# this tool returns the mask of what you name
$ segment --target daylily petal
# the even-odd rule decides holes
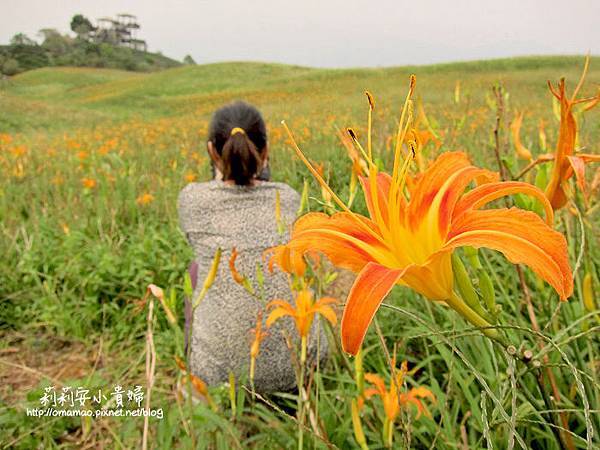
[[[363,391],[363,396],[365,399],[369,399],[371,397],[375,395],[380,395],[380,393],[378,389],[374,388],[368,388]],[[365,379],[368,374],[366,374],[365,377]]]
[[[435,401],[435,397],[433,393],[427,388],[422,386],[420,386],[410,389],[410,390],[408,394],[411,396],[422,398],[429,398],[433,401]]]
[[[325,305],[334,304],[338,303],[338,300],[336,298],[328,297],[323,297],[319,299],[315,304],[317,306]]]
[[[454,281],[451,260],[451,252],[447,250],[435,252],[424,265],[412,265],[407,267],[401,281],[417,292],[431,300],[438,301],[446,300],[452,293]]]
[[[269,327],[280,318],[288,315],[294,317],[294,314],[291,314],[287,309],[280,307],[279,307],[270,312],[270,313],[266,320],[266,326]]]
[[[520,193],[529,195],[539,200],[545,209],[546,221],[550,225],[553,221],[553,209],[544,193],[538,188],[528,183],[513,181],[507,181],[505,182],[498,182],[485,184],[477,187],[462,196],[462,197],[457,203],[453,213],[453,220],[458,219],[462,213],[470,209],[478,209],[490,202],[505,196]]]
[[[238,253],[235,247],[233,247],[231,253],[231,255],[229,261],[229,267],[231,274],[233,278],[236,283],[241,284],[244,282],[244,278],[237,270],[235,264],[235,262],[238,256]]]
[[[344,351],[356,355],[362,344],[364,337],[372,319],[380,304],[406,270],[392,270],[384,266],[371,262],[366,265],[357,277],[349,293],[343,315],[341,325],[342,347]]]
[[[520,131],[524,114],[522,111],[521,113],[517,114],[514,120],[511,124],[510,127],[513,138],[513,141],[517,155],[522,159],[529,161],[532,161],[532,156],[530,151],[522,144],[520,136]]]
[[[377,188],[377,195],[378,207],[381,214],[381,218],[387,223],[389,219],[388,212],[388,197],[390,186],[392,182],[392,177],[385,173],[378,173],[376,182]],[[372,220],[377,222],[377,216],[374,207],[373,195],[371,192],[370,182],[368,177],[360,176],[360,181],[363,189],[368,211]]]
[[[390,422],[394,422],[400,410],[399,398],[396,391],[394,382],[391,384],[390,391],[382,398],[385,414],[387,418]]]
[[[600,162],[600,155],[598,154],[591,154],[577,153],[575,156],[578,158],[582,159],[585,163],[594,162]]]
[[[313,293],[308,289],[303,289],[297,293],[295,301],[295,308],[298,313],[304,313],[312,306],[313,300]]]
[[[467,156],[461,152],[449,152],[438,157],[427,171],[419,178],[411,192],[411,199],[409,205],[410,224],[413,229],[417,229],[425,217],[430,213],[430,219],[437,220],[441,236],[445,237],[455,204],[470,182],[477,178],[480,182],[489,181],[495,181],[499,175],[493,172],[475,167],[471,165]]]
[[[557,292],[562,300],[566,300],[573,292],[573,280],[568,259],[567,243],[563,235],[547,226],[540,217],[533,213],[515,208],[510,209],[484,210],[471,210],[464,213],[459,220],[453,223],[448,242],[444,245],[444,249],[451,249],[462,246],[485,247],[500,251],[513,263],[523,263],[530,267],[535,273],[550,284]]]
[[[577,125],[572,110],[572,102],[567,98],[564,78],[559,83],[557,93],[549,83],[551,90],[560,102],[561,115],[560,120],[559,135],[555,155],[555,161],[550,180],[546,188],[545,193],[552,205],[553,209],[558,209],[565,205],[567,201],[567,197],[563,188],[562,184],[567,178],[566,173],[569,168],[569,164],[566,158],[574,153],[577,131]]]
[[[441,187],[451,175],[461,168],[468,167],[470,164],[466,155],[461,152],[447,152],[439,156],[424,173],[415,177],[414,182],[414,186],[411,190],[411,197],[409,207],[411,217],[422,217],[428,209],[431,202]]]
[[[364,394],[368,397],[372,395],[378,395],[383,396],[386,392],[386,388],[385,384],[383,380],[379,375],[372,373],[365,373],[365,379],[366,381],[376,386],[376,392],[367,395],[367,391],[372,391],[372,389],[366,389]]]
[[[457,202],[464,192],[466,188],[473,180],[478,179],[482,182],[486,183],[496,179],[499,175],[490,171],[472,166],[461,169],[451,176],[441,188],[435,198],[433,207],[437,209],[438,223],[441,236],[445,236],[448,230],[455,206]],[[439,197],[439,206],[435,204]]]
[[[294,313],[294,309],[292,305],[286,301],[281,299],[276,299],[271,301],[267,304],[267,308],[271,308],[280,307],[285,309],[291,313]]]
[[[587,196],[585,174],[585,163],[583,159],[579,157],[575,156],[567,156],[568,160],[571,166],[571,168],[576,178],[576,182],[583,195],[585,200],[587,201]]]
[[[348,269],[354,272],[359,272],[368,262],[376,260],[386,260],[390,262],[396,262],[389,250],[357,224],[356,220],[360,220],[377,233],[376,225],[367,218],[357,215],[355,219],[347,213],[337,213],[331,216],[321,213],[311,213],[302,217],[295,223],[292,235],[292,239],[288,245],[293,251],[304,253],[310,250],[320,251],[328,257],[334,265]]]
[[[263,252],[263,260],[270,255],[271,257],[268,263],[268,269],[270,273],[273,273],[275,264],[277,264],[284,272],[294,274],[298,276],[303,276],[306,269],[306,264],[303,258],[303,253],[292,251],[287,245],[280,245],[269,248]]]
[[[317,313],[321,315],[333,325],[337,324],[337,316],[335,312],[330,306],[324,305],[319,305],[313,308],[314,313]]]
[[[432,392],[428,389],[424,387],[417,387],[412,389],[406,394],[401,394],[401,403],[411,403],[415,405],[417,409],[417,417],[418,419],[423,412],[426,416],[430,415],[425,405],[421,402],[420,398],[429,398],[435,403],[435,398]]]

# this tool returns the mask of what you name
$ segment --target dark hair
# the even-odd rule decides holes
[[[223,161],[223,180],[233,180],[238,185],[249,185],[251,181],[260,171],[261,155],[265,150],[267,143],[266,127],[260,112],[253,106],[242,101],[238,101],[222,107],[215,112],[210,123],[208,140],[212,142],[216,151]],[[234,128],[242,128],[244,132],[231,133]]]

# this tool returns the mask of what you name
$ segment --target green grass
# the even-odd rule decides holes
[[[12,142],[0,146],[0,329],[0,448],[78,448],[85,444],[113,447],[139,447],[142,419],[101,418],[92,420],[25,417],[25,407],[36,407],[43,388],[57,378],[68,386],[144,385],[146,310],[139,304],[149,282],[175,292],[175,312],[181,320],[184,273],[193,255],[177,225],[176,198],[188,175],[209,179],[205,144],[208,121],[214,108],[234,99],[244,99],[261,108],[269,126],[273,176],[299,190],[309,174],[286,143],[280,120],[285,119],[310,158],[327,162],[330,184],[346,200],[351,163],[335,134],[336,127],[354,126],[364,141],[367,106],[363,91],[368,88],[376,97],[374,144],[384,163],[390,160],[385,146],[395,129],[410,72],[417,74],[417,94],[435,131],[443,138],[442,150],[464,150],[478,163],[495,170],[493,131],[496,119],[491,88],[501,82],[507,92],[501,140],[506,162],[514,174],[519,170],[507,128],[516,111],[525,111],[521,140],[535,154],[543,153],[537,131],[539,119],[545,119],[550,152],[559,131],[546,81],[565,77],[572,90],[582,70],[582,57],[533,57],[412,67],[336,70],[258,63],[230,63],[180,67],[150,74],[98,69],[58,68],[34,70],[0,82],[0,132],[9,134]],[[381,308],[377,317],[389,348],[397,347],[399,357],[418,370],[407,382],[430,387],[438,401],[430,407],[432,418],[419,418],[404,411],[395,431],[395,443],[413,448],[486,448],[487,435],[495,448],[507,448],[511,424],[529,448],[559,448],[554,433],[538,412],[546,409],[537,390],[534,371],[518,363],[515,382],[510,378],[510,358],[476,331],[461,334],[468,325],[448,309],[430,303],[406,289],[397,288],[386,302],[402,309]],[[251,402],[248,394],[232,421],[225,387],[213,390],[219,413],[202,406],[180,409],[172,390],[178,375],[172,356],[181,352],[171,327],[159,308],[153,333],[158,357],[152,406],[164,408],[165,419],[149,421],[154,448],[191,448],[192,440],[212,448],[294,448],[297,426],[291,418],[262,402]],[[586,419],[577,380],[582,382],[593,413],[594,445],[599,445],[598,322],[584,311],[581,294],[583,273],[591,273],[598,287],[598,208],[585,216],[586,244],[573,298],[557,311],[557,295],[527,270],[525,274],[539,321],[564,354],[545,344],[562,398],[550,408],[569,410],[568,423],[575,448],[586,448]],[[318,413],[330,447],[355,448],[349,404],[356,392],[350,361],[338,351],[319,375]],[[503,325],[522,327],[509,333],[517,348],[538,351],[514,268],[496,252],[483,251],[482,258],[493,279]],[[372,328],[366,340],[365,370],[388,378],[389,370],[378,336]],[[381,448],[381,403],[367,402],[362,421],[370,448]],[[556,226],[569,237],[572,265],[580,254],[580,221],[566,210],[557,215]],[[593,153],[600,139],[599,108],[588,112],[580,123],[580,143]],[[594,94],[600,83],[600,58],[593,57],[583,96]],[[294,416],[295,397],[275,396],[269,400]],[[327,447],[311,430],[304,433],[307,446]],[[145,192],[155,197],[147,206],[135,201]],[[83,177],[97,181],[94,189],[83,188]],[[320,198],[318,186],[311,180],[311,196]],[[340,339],[337,327],[331,334],[332,346]],[[357,198],[356,209],[364,212],[364,202]],[[455,102],[456,82],[460,82],[460,98]],[[311,200],[311,209],[320,208],[317,200]],[[183,425],[191,419],[192,433]]]

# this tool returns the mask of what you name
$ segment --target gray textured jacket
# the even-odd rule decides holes
[[[178,209],[181,227],[194,251],[198,269],[198,285],[193,297],[197,295],[204,279],[210,269],[215,251],[219,247],[224,251],[215,281],[205,298],[195,312],[192,332],[191,371],[211,386],[226,381],[231,370],[237,377],[248,372],[250,344],[253,338],[250,330],[255,327],[258,311],[264,308],[264,304],[249,294],[233,280],[228,264],[232,246],[240,253],[235,264],[238,271],[249,278],[256,289],[256,264],[262,261],[262,254],[265,249],[289,240],[288,231],[282,236],[278,234],[275,213],[276,191],[280,192],[281,214],[285,224],[292,225],[299,205],[299,195],[285,183],[264,182],[252,187],[230,186],[218,180],[202,183],[191,183],[181,191],[178,201]],[[263,342],[257,359],[254,383],[258,392],[288,391],[295,386],[295,376],[284,334],[297,338],[292,318],[287,317],[280,320],[269,330],[269,334]],[[265,266],[265,300],[283,299],[293,303],[287,276],[277,270],[271,276]],[[317,350],[317,332],[319,321],[315,320],[308,347],[310,360],[314,360]],[[325,358],[327,353],[326,335],[320,332],[320,359]],[[265,310],[263,321],[268,316]]]

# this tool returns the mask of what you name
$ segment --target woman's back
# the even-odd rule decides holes
[[[258,312],[265,306],[233,280],[227,263],[233,246],[240,253],[235,263],[238,271],[248,277],[256,288],[256,265],[261,262],[264,250],[288,240],[289,235],[279,235],[275,212],[276,192],[280,193],[281,219],[287,226],[293,222],[299,205],[299,195],[286,184],[269,182],[248,186],[227,185],[220,180],[201,183],[192,183],[185,187],[179,195],[178,206],[181,227],[194,250],[197,264],[199,280],[203,280],[210,269],[216,249],[220,247],[223,251],[222,259],[214,285],[195,312],[191,345],[191,367],[193,372],[210,385],[226,381],[231,370],[237,377],[248,370],[249,356],[250,330],[255,326]],[[262,343],[257,362],[254,381],[257,391],[265,392],[291,389],[295,383],[290,357],[282,332],[291,336],[295,335],[293,324],[291,319],[271,328],[267,337]],[[292,301],[287,275],[277,271],[271,275],[265,269],[264,300],[269,301],[276,298]],[[325,337],[321,336],[321,350],[324,357],[326,349]],[[314,341],[309,347],[316,353]]]

